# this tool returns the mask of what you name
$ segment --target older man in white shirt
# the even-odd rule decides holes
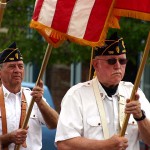
[[[84,150],[82,149],[91,150],[140,150],[139,143],[139,139],[143,140],[146,144],[150,144],[150,103],[146,98],[143,92],[139,89],[135,95],[135,101],[128,102],[132,91],[133,83],[121,81],[124,77],[127,60],[126,55],[126,51],[124,43],[123,38],[118,37],[115,32],[106,42],[106,46],[95,49],[95,56],[93,60],[93,66],[95,70],[96,74],[95,78],[89,81],[82,83],[80,83],[70,88],[64,97],[61,106],[61,110],[57,128],[56,137],[55,141],[59,150]],[[124,119],[125,113],[131,114],[130,120],[129,120],[125,136],[121,137],[119,135]]]

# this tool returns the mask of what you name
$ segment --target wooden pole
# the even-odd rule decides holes
[[[6,6],[7,2],[6,4],[6,0],[1,0],[0,3],[0,28],[1,26],[2,20],[4,12],[4,10]]]
[[[38,85],[40,81],[40,79],[41,79],[43,75],[45,70],[46,70],[46,67],[48,63],[49,58],[52,50],[52,46],[48,44],[45,55],[44,56],[44,57],[41,68],[39,73],[38,78],[36,82],[36,85]],[[32,97],[32,99],[28,109],[25,119],[23,123],[22,128],[25,129],[27,127],[30,115],[31,115],[32,107],[33,109],[34,101]],[[20,149],[20,145],[16,145],[15,148],[15,150],[19,150]]]
[[[92,48],[91,53],[90,65],[89,74],[89,81],[91,79],[92,75],[92,62],[94,50],[93,46]]]
[[[131,95],[130,99],[132,102],[135,98],[135,94],[139,86],[141,77],[144,67],[145,66],[149,51],[150,51],[150,32],[149,32],[145,48],[141,63],[139,68],[138,71],[135,81],[133,89]],[[125,117],[122,128],[120,134],[120,136],[124,136],[125,134],[126,129],[128,124],[128,121],[130,117],[130,114],[126,114]]]

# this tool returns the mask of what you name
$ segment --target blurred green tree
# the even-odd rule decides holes
[[[2,23],[2,27],[5,27],[9,29],[7,34],[5,33],[0,33],[0,46],[1,44],[0,51],[1,51],[14,41],[16,41],[17,45],[20,49],[23,54],[25,62],[29,62],[32,61],[32,62],[37,64],[41,64],[47,45],[47,43],[43,38],[36,30],[30,29],[29,25],[31,20],[34,7],[35,0],[25,1],[27,0],[10,0],[7,4],[4,14]],[[136,59],[135,59],[138,53],[139,52],[143,50],[145,45],[145,41],[150,30],[150,22],[147,22],[135,19],[127,18],[122,17],[120,20],[120,25],[121,29],[120,30],[116,29],[109,29],[108,33],[108,37],[112,32],[116,31],[120,33],[119,34],[123,36],[128,50],[129,59],[131,59],[134,63]],[[76,62],[80,61],[85,62],[89,62],[90,60],[91,50],[92,48],[88,46],[83,46],[67,41],[66,41],[58,48],[53,48],[49,63],[51,64],[56,63],[64,63],[68,64],[75,61]]]

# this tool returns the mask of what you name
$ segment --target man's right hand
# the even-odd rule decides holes
[[[21,145],[21,143],[23,147],[26,147],[26,143],[25,143],[28,131],[26,130],[29,128],[25,129],[20,129],[22,128],[18,129],[10,133],[10,141],[11,139],[12,143],[15,143],[17,145]]]
[[[113,150],[125,150],[128,146],[128,142],[127,138],[123,137],[120,137],[119,135],[115,135],[113,136],[109,139],[108,140],[109,146],[110,144],[110,149]]]

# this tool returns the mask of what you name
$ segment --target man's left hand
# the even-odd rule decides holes
[[[135,97],[135,99],[131,101],[130,99],[127,99],[127,101],[125,109],[125,113],[129,114],[133,114],[133,117],[136,118],[141,118],[142,117],[141,104],[139,101],[139,96],[136,92]]]
[[[32,95],[35,102],[40,102],[42,99],[44,91],[43,87],[43,83],[41,79],[38,85],[39,86],[35,86],[32,91],[31,93],[31,97]]]

